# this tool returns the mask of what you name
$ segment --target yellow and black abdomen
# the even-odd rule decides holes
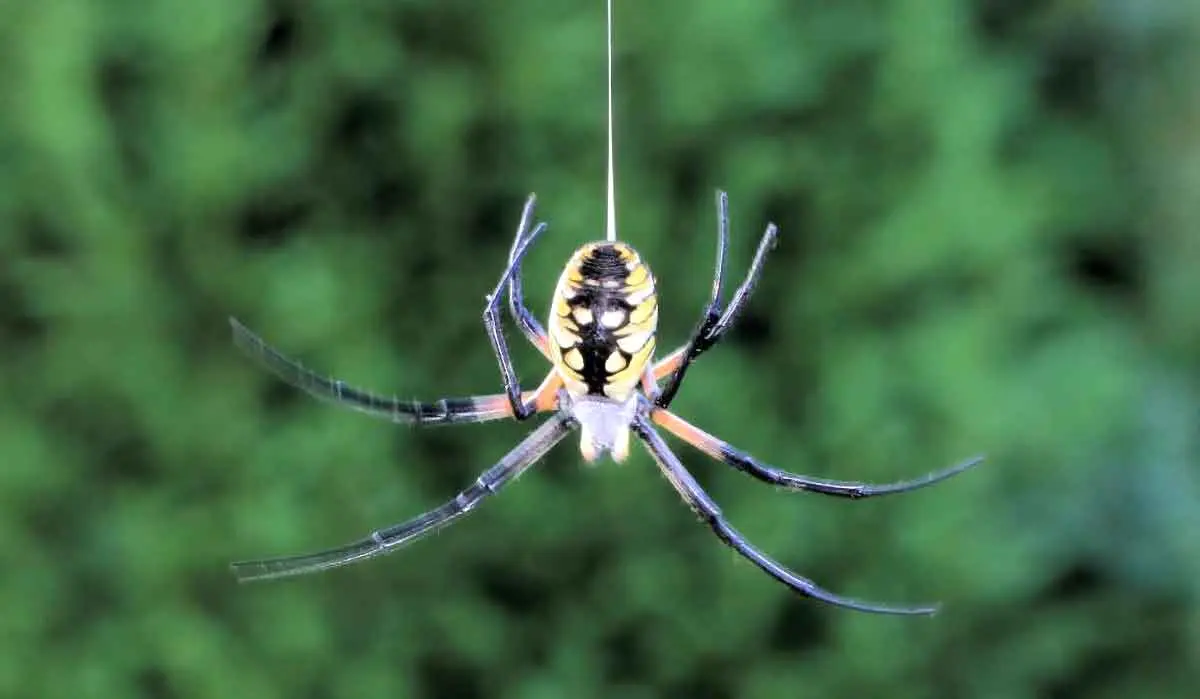
[[[554,363],[568,390],[576,395],[595,395],[623,401],[633,393],[654,353],[658,308],[654,279],[649,269],[629,245],[618,242],[597,242],[584,245],[569,260],[556,288],[548,325]]]

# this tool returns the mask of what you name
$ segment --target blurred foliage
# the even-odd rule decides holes
[[[767,220],[782,232],[750,311],[725,343],[698,362],[675,405],[679,412],[780,468],[834,478],[886,481],[910,477],[984,451],[987,465],[924,492],[858,504],[774,491],[678,445],[681,456],[750,540],[832,590],[884,602],[945,601],[934,619],[862,616],[796,597],[730,552],[684,507],[640,450],[625,465],[584,468],[570,440],[510,489],[446,532],[385,559],[295,581],[239,588],[225,569],[227,560],[336,545],[444,502],[517,441],[529,424],[410,430],[318,404],[261,373],[230,346],[225,316],[234,314],[305,363],[359,385],[421,398],[499,391],[499,377],[479,321],[484,296],[500,273],[525,194],[536,190],[549,231],[525,265],[527,296],[540,313],[567,254],[603,231],[604,35],[602,2],[331,0],[0,3],[0,382],[0,697],[409,697],[1064,698],[1193,697],[1200,678],[1200,274],[1200,128],[1200,10],[1195,2],[1090,0],[618,2],[618,196],[621,236],[638,247],[661,279],[663,347],[684,340],[708,293],[715,240],[714,188],[730,190],[733,220],[731,275],[740,275]],[[515,353],[526,383],[538,380],[545,364],[523,342]]]

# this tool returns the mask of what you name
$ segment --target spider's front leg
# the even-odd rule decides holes
[[[716,197],[718,220],[718,250],[711,299],[705,310],[704,316],[693,332],[687,344],[670,354],[654,368],[655,379],[667,378],[667,382],[655,401],[656,405],[663,408],[669,407],[681,384],[688,367],[697,357],[716,343],[732,325],[743,309],[760,277],[767,252],[776,245],[777,227],[773,224],[768,224],[746,277],[734,294],[728,307],[722,312],[721,299],[723,293],[725,258],[728,241],[729,218],[728,213],[728,199],[725,192],[719,190]]]
[[[509,254],[509,265],[515,265],[510,277],[508,291],[510,313],[526,338],[549,360],[553,359],[549,349],[547,333],[537,319],[524,304],[522,285],[522,271],[517,252],[527,233],[530,239],[538,235],[546,228],[546,223],[538,223],[530,233],[529,227],[532,220],[536,203],[536,195],[530,194],[525,203],[520,221]]]
[[[527,400],[523,399],[520,383],[513,364],[507,342],[504,337],[500,315],[500,304],[506,285],[510,285],[518,273],[521,261],[533,243],[545,229],[544,223],[536,226],[528,236],[522,237],[521,233],[527,224],[529,216],[532,212],[533,196],[527,202],[521,225],[508,264],[495,288],[486,298],[486,304],[483,314],[483,321],[499,365],[505,390],[514,417],[519,420],[526,419],[538,411],[538,402],[534,396]],[[519,283],[516,288],[519,294]]]

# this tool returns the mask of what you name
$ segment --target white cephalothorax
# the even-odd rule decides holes
[[[622,402],[602,397],[586,395],[571,397],[564,392],[560,394],[566,409],[579,423],[581,453],[588,462],[592,462],[607,453],[617,462],[624,461],[629,453],[630,427],[636,412],[639,398],[635,395]]]

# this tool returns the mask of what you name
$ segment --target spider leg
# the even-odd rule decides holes
[[[545,225],[539,225],[532,230],[529,235],[517,240],[510,256],[510,260],[493,292],[486,297],[486,303],[483,315],[483,321],[502,375],[503,384],[511,406],[513,416],[518,420],[525,420],[537,411],[536,405],[523,399],[519,381],[511,359],[509,348],[502,331],[500,309],[501,298],[506,287],[515,278],[522,259],[532,244],[545,229]]]
[[[718,217],[718,248],[712,295],[703,317],[696,327],[687,344],[659,364],[674,367],[666,384],[655,403],[662,408],[669,407],[677,392],[689,366],[703,352],[712,347],[731,326],[743,309],[760,277],[767,252],[775,246],[777,231],[775,224],[768,224],[760,242],[750,268],[745,279],[735,292],[727,308],[722,313],[721,300],[729,223],[727,194],[719,190],[716,197]]]
[[[823,479],[786,472],[763,464],[750,455],[735,448],[724,441],[691,424],[682,418],[664,409],[657,409],[650,416],[654,423],[711,457],[764,482],[798,491],[809,491],[853,499],[907,492],[940,482],[958,474],[982,462],[984,457],[979,455],[950,467],[929,473],[919,478],[883,484],[874,484]]]
[[[512,417],[512,408],[506,394],[441,399],[431,402],[423,402],[379,395],[350,385],[343,381],[316,373],[273,347],[234,318],[230,318],[234,344],[247,355],[286,383],[302,390],[320,400],[402,424],[436,425],[477,423]],[[534,403],[539,411],[552,410],[556,403],[556,390],[561,380],[551,371],[538,389],[523,394],[523,401]]]
[[[655,380],[661,380],[673,374],[680,365],[688,349],[687,345],[677,347],[677,348],[665,357],[657,361],[652,368],[653,375]]]
[[[516,258],[519,245],[525,237],[532,219],[536,203],[536,195],[530,194],[525,204],[520,221],[509,255],[509,264],[517,263],[509,282],[509,301],[510,313],[526,337],[547,359],[551,359],[546,331],[524,304],[520,263]],[[528,234],[530,238],[539,235],[546,226],[546,223],[538,223],[533,232]]]
[[[242,582],[293,576],[315,572],[386,554],[450,523],[469,512],[485,499],[519,476],[566,436],[575,426],[574,420],[562,412],[542,424],[493,466],[478,477],[474,484],[461,492],[451,501],[403,523],[379,530],[360,540],[340,547],[304,555],[238,562],[230,564],[235,576]]]
[[[865,612],[888,614],[915,615],[933,614],[938,610],[938,606],[905,607],[891,606],[847,598],[825,590],[812,581],[792,572],[753,546],[728,523],[717,505],[686,469],[657,432],[643,417],[638,416],[631,427],[644,443],[662,471],[681,497],[704,521],[723,542],[764,571],[796,592],[832,605]]]

